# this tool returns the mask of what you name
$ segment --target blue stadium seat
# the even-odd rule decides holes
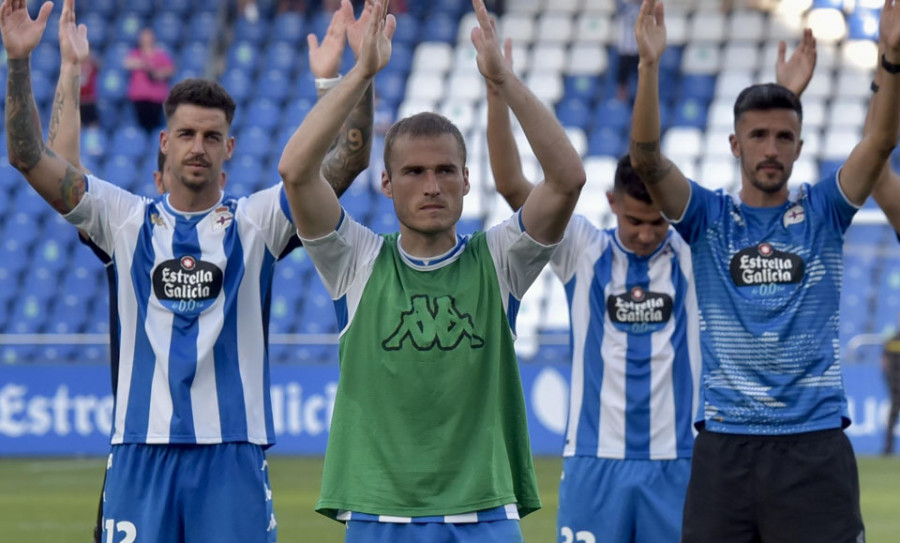
[[[391,233],[399,230],[399,224],[396,215],[392,209],[389,211],[378,211],[371,217],[369,226],[375,233]],[[383,197],[378,200],[387,199]]]
[[[3,147],[0,147],[0,152],[4,152],[4,156],[0,156],[0,194],[9,194],[9,191],[16,187],[23,186],[27,182],[21,174],[9,163],[8,158],[5,154],[6,147],[4,138]],[[5,208],[6,198],[0,199],[5,201],[0,205],[0,209]]]
[[[51,238],[38,243],[34,251],[34,255],[31,261],[31,265],[44,267],[55,273],[63,269],[68,264],[67,251],[68,245],[65,246],[55,239]]]
[[[616,129],[625,129],[630,126],[631,115],[629,106],[622,102],[614,99],[610,99],[601,102],[596,108],[594,114],[594,124],[595,128],[604,127],[608,127]]]
[[[245,109],[245,117],[243,120],[243,126],[254,126],[269,130],[273,129],[279,125],[281,120],[281,108],[276,102],[263,98],[251,101]]]
[[[113,155],[105,161],[100,171],[104,180],[122,187],[129,187],[133,184],[135,176],[137,159],[138,157],[134,156],[118,155]]]
[[[58,32],[55,30],[58,29],[61,9],[61,2],[53,5],[54,7],[48,19],[46,28],[51,29],[43,33],[41,45],[49,45],[58,50],[59,39]]]
[[[19,290],[19,274],[23,266],[21,266],[17,269],[5,262],[0,262],[0,329],[2,329],[6,315],[8,315],[10,302],[15,298]]]
[[[190,41],[183,45],[177,54],[176,65],[179,70],[184,69],[190,69],[202,73],[206,68],[207,63],[209,59],[209,47],[206,43],[199,41]]]
[[[556,108],[556,112],[559,122],[566,127],[576,127],[586,131],[591,120],[591,109],[581,99],[567,99],[560,102]]]
[[[442,14],[458,20],[461,15],[471,4],[461,2],[458,0],[435,0],[430,3],[430,15]]]
[[[564,80],[564,100],[573,99],[577,99],[581,101],[585,104],[592,104],[596,102],[598,98],[599,84],[599,77],[588,75],[575,75],[571,76],[566,76]]]
[[[75,291],[60,291],[64,293],[56,302],[47,319],[49,333],[66,334],[80,333],[86,328],[86,321],[88,314],[84,309],[84,298],[74,293],[84,292],[83,288]]]
[[[851,14],[847,16],[848,38],[852,40],[867,40],[878,41],[880,10],[857,9]]]
[[[79,11],[78,16],[78,24],[84,24],[87,28],[91,50],[95,56],[105,48],[110,32],[104,16],[96,12],[80,13],[84,10],[80,4],[76,9]],[[48,28],[51,28],[48,23]],[[46,34],[51,32],[47,31]]]
[[[396,14],[397,25],[395,33],[391,42],[395,48],[398,44],[402,44],[410,48],[414,47],[419,40],[420,28],[420,23],[416,18],[409,14]]]
[[[13,302],[12,320],[8,323],[7,330],[13,333],[23,334],[38,333],[43,332],[47,315],[47,305],[46,300],[40,300],[30,292],[19,297]]]
[[[184,23],[182,17],[174,13],[168,12],[163,12],[155,15],[152,19],[152,25],[157,41],[166,47],[171,51],[175,51],[186,34],[183,27]]]
[[[716,75],[700,75],[690,74],[682,77],[680,85],[680,100],[693,99],[698,99],[708,103],[715,95]]]
[[[84,22],[83,17],[87,15],[93,15],[105,17],[111,17],[118,8],[117,4],[117,0],[91,0],[88,2],[81,2],[76,6],[78,18],[81,19],[82,24]],[[89,27],[89,32],[92,32]]]
[[[242,41],[257,44],[264,42],[268,38],[269,28],[268,21],[262,18],[257,19],[254,23],[245,18],[241,17],[235,23],[233,40],[238,41]]]
[[[235,147],[235,151],[242,157],[252,157],[262,162],[268,159],[269,155],[274,151],[271,141],[270,130],[261,126],[253,125],[248,125],[235,137],[235,141],[240,143]]]
[[[289,299],[289,293],[296,289],[297,285],[293,284],[280,289],[272,289],[276,294],[273,295],[270,309],[269,330],[269,334],[287,334],[294,333],[294,332],[300,305],[296,304],[296,300]]]
[[[218,36],[220,30],[216,15],[208,11],[196,11],[188,23],[187,28],[190,28],[191,40],[209,43]],[[210,5],[218,5],[218,3],[210,2]],[[191,9],[197,9],[196,5]],[[201,2],[200,6],[206,5]]]
[[[251,81],[245,70],[239,69],[230,69],[224,73],[220,80],[220,82],[229,93],[239,106],[247,100],[251,92]],[[238,107],[236,115],[240,114],[242,108]]]
[[[828,8],[840,10],[843,10],[844,6],[844,0],[813,0],[813,9],[822,8]]]
[[[619,157],[624,153],[625,143],[621,135],[621,131],[617,129],[609,127],[600,127],[591,132],[588,144],[588,154],[593,155]]]
[[[407,79],[405,73],[396,71],[383,71],[376,75],[375,82],[376,95],[381,99],[393,104],[398,104],[403,100]]]
[[[294,12],[281,14],[274,19],[270,34],[278,39],[297,44],[305,40],[306,36],[305,21],[302,15]],[[310,28],[310,32],[315,32],[321,41],[332,15],[328,14],[324,26],[320,33]]]
[[[127,90],[129,74],[126,71],[118,69],[104,69],[99,76],[98,87],[98,98],[117,103],[125,97]]]
[[[127,12],[120,15],[113,24],[112,37],[114,40],[131,44],[134,47],[137,43],[139,33],[145,26],[143,17],[135,12]]]
[[[289,138],[305,118],[314,105],[314,102],[309,100],[291,100],[286,107],[282,109],[281,122],[281,127],[286,130]],[[279,142],[282,135],[280,132],[279,137]],[[279,148],[283,148],[283,145],[279,145]]]
[[[843,160],[819,160],[819,168],[820,178],[824,178],[832,174],[838,170],[843,164]]]
[[[135,159],[142,159],[148,151],[148,134],[141,129],[134,127],[125,127],[115,131],[110,140],[110,152],[123,156]]]
[[[277,103],[283,102],[290,91],[290,82],[283,71],[277,70],[268,70],[258,76],[255,85],[255,97],[258,99],[267,99]]]
[[[392,52],[390,61],[383,71],[399,72],[406,75],[410,72],[413,60],[413,46],[395,42],[392,46]]]
[[[128,0],[124,2],[122,7],[128,12],[145,17],[151,14],[154,9],[154,0]]]
[[[682,101],[676,106],[672,122],[672,126],[686,126],[704,129],[707,123],[707,118],[708,106],[706,102],[699,99],[691,98]]]
[[[299,100],[304,100],[317,101],[317,91],[315,87],[314,78],[311,72],[307,69],[300,71],[293,81],[291,86],[293,90],[292,99]]]
[[[47,203],[36,191],[29,186],[22,186],[17,191],[15,196],[12,201],[12,207],[16,212],[23,213],[36,218],[41,217],[45,214],[50,206]]]
[[[16,364],[29,363],[35,360],[38,349],[36,345],[3,345],[0,349],[0,360],[6,364]],[[10,330],[8,325],[5,330]]]
[[[184,16],[189,10],[193,10],[198,8],[205,4],[212,4],[212,9],[218,9],[218,3],[214,2],[200,2],[201,6],[196,6],[197,3],[192,0],[156,0],[155,5],[155,12],[168,12]]]
[[[39,108],[45,112],[49,112],[49,105],[55,92],[55,74],[48,75],[43,72],[37,71],[33,71],[31,75],[32,88],[35,100]]]
[[[231,184],[240,184],[253,190],[258,187],[262,172],[262,166],[263,162],[258,157],[250,155],[244,155],[234,158],[226,163],[225,169],[227,174],[226,189],[231,194]],[[240,140],[237,140],[236,150],[243,147],[244,137],[242,136]]]
[[[438,14],[433,16],[429,16],[421,27],[419,37],[420,41],[441,42],[445,42],[453,44],[456,42],[459,22],[458,19],[444,14]]]
[[[284,41],[275,41],[268,44],[265,48],[264,70],[277,70],[287,75],[293,76],[297,71],[297,67],[301,65],[305,66],[307,61],[307,55],[301,54],[296,46]]]
[[[664,52],[660,60],[660,69],[661,73],[672,74],[676,74],[680,72],[681,63],[681,59],[683,51],[683,47],[673,46],[668,46]]]
[[[229,71],[236,69],[241,69],[248,74],[254,73],[259,65],[260,57],[259,48],[251,42],[243,41],[239,42],[234,42],[229,49],[226,58],[226,66]]]

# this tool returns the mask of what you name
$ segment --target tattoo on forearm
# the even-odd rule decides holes
[[[29,59],[13,59],[8,62],[9,71],[7,81],[6,116],[7,143],[10,163],[19,170],[26,174],[32,170],[39,162],[45,149],[41,136],[41,127],[37,107],[33,97],[30,74]]]
[[[639,169],[639,173],[643,182],[648,185],[653,185],[657,184],[669,175],[675,165],[660,153],[660,141],[639,142],[632,139],[630,149],[631,155],[635,158],[636,162],[642,165]]]
[[[78,204],[85,193],[86,189],[86,179],[84,173],[78,170],[71,165],[67,165],[66,170],[63,176],[60,180],[60,199],[52,202],[52,206],[60,213],[66,213],[70,211]],[[56,156],[54,152],[48,149],[47,152],[49,156],[54,157]]]
[[[372,84],[366,92],[349,116],[331,150],[326,157],[321,170],[324,177],[339,196],[347,189],[352,181],[367,167],[371,150],[374,108]]]

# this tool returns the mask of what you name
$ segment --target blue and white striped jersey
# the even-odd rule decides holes
[[[764,208],[751,207],[722,191],[713,192],[691,181],[690,203],[675,227],[691,246],[701,317],[701,340],[703,357],[702,404],[696,419],[712,431],[742,434],[790,434],[840,427],[850,424],[839,359],[839,305],[841,284],[843,235],[857,209],[842,193],[835,174],[812,186],[805,184],[793,191],[783,205]]]
[[[669,459],[690,457],[693,445],[692,416],[696,409],[700,364],[699,328],[690,252],[687,244],[673,231],[653,254],[642,258],[623,247],[615,229],[599,230],[582,216],[573,216],[565,237],[551,261],[552,270],[564,283],[570,310],[572,357],[571,387],[564,456],[593,456],[617,459]]]
[[[138,196],[90,175],[87,191],[80,203],[65,219],[88,234],[92,241],[113,259],[117,278],[120,360],[111,443],[192,444],[239,442],[272,445],[275,436],[269,398],[266,328],[274,263],[295,234],[281,184],[241,199],[226,196],[208,211],[181,214],[170,207],[166,195],[151,199]]]

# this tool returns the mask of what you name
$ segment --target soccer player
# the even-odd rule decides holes
[[[275,541],[276,532],[264,452],[274,439],[268,384],[265,325],[274,260],[296,237],[281,184],[239,200],[221,193],[221,166],[233,151],[234,141],[228,134],[235,103],[215,82],[193,79],[177,84],[166,101],[167,125],[160,138],[160,148],[167,158],[168,194],[151,200],[137,196],[77,169],[44,145],[30,83],[29,57],[45,28],[52,4],[46,2],[35,21],[29,17],[24,0],[6,1],[0,7],[0,28],[10,67],[6,112],[9,158],[37,191],[113,260],[117,278],[120,354],[112,443],[105,488],[103,536],[108,539],[129,538],[147,542]],[[338,188],[345,186],[367,165],[372,122],[371,103],[362,100],[329,156],[325,175]]]
[[[411,541],[521,542],[518,518],[540,507],[528,439],[523,396],[513,344],[515,318],[520,299],[561,239],[584,182],[582,162],[558,122],[503,62],[495,29],[482,0],[472,0],[479,25],[471,32],[480,71],[496,85],[519,119],[547,176],[513,217],[481,234],[457,236],[456,226],[469,185],[464,140],[454,125],[439,115],[424,112],[396,122],[386,135],[381,191],[393,201],[401,232],[379,237],[347,215],[318,172],[327,145],[376,73],[388,63],[395,20],[379,0],[357,64],[334,90],[317,103],[286,147],[279,166],[301,239],[334,301],[340,330],[340,376],[317,511],[347,523],[347,542]]]
[[[631,159],[653,199],[691,247],[699,307],[703,366],[697,424],[701,430],[696,440],[683,521],[683,542],[744,541],[839,542],[864,540],[855,457],[842,428],[850,424],[837,351],[843,234],[859,206],[865,201],[898,138],[898,94],[900,82],[900,7],[888,0],[881,13],[880,32],[887,46],[880,62],[884,82],[872,105],[879,114],[837,174],[790,192],[786,184],[801,149],[802,108],[794,93],[776,84],[754,85],[741,92],[735,103],[735,133],[730,138],[733,155],[740,160],[742,187],[738,195],[713,192],[688,179],[660,151],[658,65],[667,42],[662,5],[653,0],[644,0],[636,29],[640,51],[639,82],[632,123]]]

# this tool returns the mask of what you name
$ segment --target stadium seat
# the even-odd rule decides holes
[[[240,69],[244,71],[248,74],[254,73],[260,64],[260,53],[258,47],[251,42],[245,41],[233,43],[229,49],[226,58],[226,66],[229,70],[236,69]]]
[[[400,44],[402,44],[407,47],[413,47],[418,41],[420,30],[420,23],[416,18],[408,14],[396,14],[395,16],[397,21],[396,30],[392,40],[393,46],[395,47]],[[393,62],[393,52],[391,61]]]
[[[183,29],[183,21],[182,17],[174,13],[168,12],[163,12],[155,15],[152,20],[152,27],[158,42],[170,51],[176,51],[178,46],[184,38],[186,33]]]
[[[376,95],[382,100],[392,104],[396,104],[402,101],[404,94],[407,81],[406,74],[394,71],[383,71],[375,76],[375,85]]]
[[[453,64],[453,50],[451,46],[446,43],[442,43],[433,41],[427,41],[421,43],[417,46],[413,55],[412,68],[413,74],[426,72],[437,73],[445,73],[449,71]]]
[[[300,125],[314,105],[314,102],[307,100],[291,100],[288,104],[281,112],[281,128],[289,130],[291,135]],[[283,147],[279,145],[279,149]]]
[[[756,44],[764,40],[765,34],[765,18],[762,12],[747,10],[739,10],[732,13],[728,21],[728,39],[732,42],[740,42]]]
[[[555,11],[547,11],[537,17],[537,28],[536,39],[538,43],[568,43],[574,35],[574,28],[573,19],[570,13],[559,12]]]
[[[848,38],[851,40],[866,40],[874,42],[878,42],[879,22],[879,12],[874,10],[861,9],[857,9],[847,16]]]
[[[148,151],[148,134],[141,129],[134,127],[126,127],[118,130],[114,133],[109,143],[111,152],[121,156],[137,159],[142,159]]]
[[[682,57],[682,72],[685,74],[704,74],[715,75],[721,68],[720,52],[716,44],[693,42],[685,47]]]
[[[705,128],[707,121],[707,109],[708,105],[705,101],[694,98],[690,98],[681,101],[675,108],[672,123],[673,126],[683,126],[690,127]]]
[[[847,36],[847,29],[845,19],[843,14],[840,10],[831,8],[812,9],[807,15],[806,22],[807,27],[811,28],[818,43],[838,43]]]
[[[405,96],[406,100],[427,101],[436,102],[443,99],[445,90],[445,82],[442,74],[433,72],[429,72],[413,71],[407,80]]]
[[[120,155],[114,155],[106,160],[100,171],[103,179],[111,183],[124,187],[132,186],[135,175],[136,156]]]
[[[600,77],[585,75],[573,75],[564,77],[564,100],[576,99],[587,105],[591,105],[598,100],[599,86]]]
[[[251,82],[249,76],[241,68],[227,70],[220,79],[220,83],[224,86],[235,101],[239,106],[249,98],[251,94]],[[241,111],[240,106],[237,111]]]
[[[610,99],[600,102],[595,110],[594,117],[594,126],[598,128],[604,126],[619,130],[626,130],[630,127],[631,117],[630,108],[620,100]]]
[[[678,163],[677,157],[684,157],[695,158],[701,155],[703,141],[701,129],[695,127],[685,126],[674,126],[668,130],[663,134],[661,146],[663,154]]]
[[[485,94],[485,83],[483,78],[476,73],[466,71],[464,72],[452,72],[449,77],[447,84],[447,97],[454,102],[463,101],[473,102],[484,98]]]
[[[691,17],[689,34],[691,43],[704,42],[710,42],[717,43],[725,40],[725,32],[728,27],[725,20],[725,15],[719,11],[698,11]]]
[[[260,18],[252,22],[245,17],[241,17],[235,22],[233,40],[241,42],[246,42],[260,44],[269,38],[269,26],[268,21],[264,18]]]
[[[556,111],[557,118],[564,127],[577,127],[583,130],[589,128],[591,120],[592,109],[583,101],[579,99],[562,100],[557,106]]]
[[[195,11],[187,24],[186,28],[190,28],[191,35],[190,39],[194,41],[198,41],[206,43],[211,43],[218,35],[220,30],[215,13],[207,11]],[[191,10],[198,10],[198,6],[194,6]],[[216,4],[211,2],[209,4]],[[206,3],[199,3],[202,5]]]
[[[266,161],[275,149],[272,145],[270,133],[272,126],[264,126],[251,124],[242,129],[234,140],[240,144],[235,146],[235,153],[242,157],[249,157],[254,158],[262,162]]]
[[[566,66],[566,50],[563,44],[555,43],[549,43],[543,42],[535,45],[532,49],[531,56],[532,54],[531,62],[532,70],[538,70],[550,72],[562,72]]]
[[[290,81],[282,70],[267,70],[259,75],[256,79],[254,94],[257,100],[262,99],[270,100],[275,103],[281,103],[288,97],[291,90],[290,85]]]
[[[588,142],[588,154],[592,156],[606,156],[619,157],[625,150],[625,144],[619,130],[609,127],[601,127],[591,132]]]
[[[511,40],[517,44],[530,44],[535,40],[536,31],[534,18],[530,14],[517,13],[507,13],[500,19],[499,24],[500,35]]]
[[[712,190],[723,189],[727,192],[732,192],[733,188],[740,185],[740,176],[738,164],[736,160],[722,157],[705,157],[699,162],[697,181],[707,188]]]
[[[60,64],[60,56],[58,43],[40,43],[34,50],[31,55],[31,68],[36,72],[42,72],[45,77],[52,79],[56,77],[58,73]],[[47,32],[44,34],[56,34],[53,32]]]
[[[864,123],[867,112],[867,104],[861,100],[847,99],[837,99],[832,101],[829,111],[827,122],[830,127],[840,127],[861,129]]]
[[[455,43],[457,39],[458,23],[458,19],[447,15],[439,13],[426,19],[420,28],[419,39],[424,41],[435,42]]]
[[[304,17],[298,13],[294,12],[287,12],[275,17],[272,24],[270,35],[287,42],[297,44],[304,42],[307,32]],[[324,21],[324,27],[320,28],[316,25],[322,25],[317,20],[311,21],[311,25],[308,31],[316,34],[321,41],[323,37],[330,21],[331,15],[326,13]]]
[[[113,23],[112,39],[121,42],[127,43],[136,46],[139,33],[144,28],[145,24],[141,15],[134,11],[122,13]]]
[[[534,94],[546,104],[555,104],[563,95],[563,85],[562,76],[559,72],[531,70],[525,80],[526,85],[531,89]]]
[[[608,61],[607,52],[605,48],[597,44],[582,44],[576,43],[569,50],[565,65],[565,73],[568,75],[598,75],[607,71],[608,66]]]

